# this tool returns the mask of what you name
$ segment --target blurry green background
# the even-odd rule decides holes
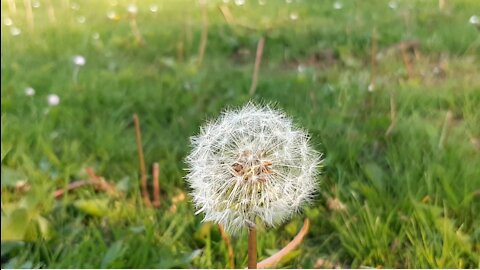
[[[184,180],[185,157],[189,150],[189,137],[197,133],[201,124],[220,113],[223,108],[240,106],[251,100],[270,104],[285,111],[311,133],[314,147],[326,156],[318,195],[313,204],[291,221],[275,229],[260,229],[258,236],[258,259],[267,258],[288,243],[300,229],[304,215],[311,220],[311,229],[301,246],[285,258],[277,267],[288,268],[380,267],[433,268],[480,268],[480,22],[480,0],[311,1],[303,0],[160,1],[2,0],[1,5],[1,227],[1,268],[99,268],[167,268],[174,267],[217,268],[228,267],[228,253],[216,224],[201,224],[202,216],[195,216]],[[138,159],[132,118],[133,112],[140,116],[144,151],[150,183],[152,162],[160,163],[161,208],[144,207],[140,196]],[[114,195],[86,187],[77,189],[56,200],[51,193],[73,181],[90,178],[85,172],[88,166],[114,186],[120,194]],[[257,89],[253,96],[249,95],[258,40],[263,36],[265,41]],[[246,234],[232,239],[237,267],[246,267]],[[227,6],[233,22],[227,23],[219,6]],[[207,38],[203,60],[200,56],[202,31]],[[85,65],[74,65],[75,55],[85,58]]]

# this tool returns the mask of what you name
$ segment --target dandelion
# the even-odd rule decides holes
[[[475,25],[476,25],[480,24],[480,20],[478,16],[474,15],[469,18],[469,23]]]
[[[49,105],[51,106],[55,106],[59,105],[60,101],[60,99],[58,95],[54,94],[50,94],[49,96],[48,94],[47,100]]]
[[[11,18],[7,17],[4,19],[4,22],[5,26],[12,26],[13,24],[13,22]]]
[[[108,19],[113,20],[119,20],[120,18],[115,11],[108,11],[106,15]]]
[[[234,1],[237,6],[241,6],[245,5],[245,0],[236,0]]]
[[[35,94],[35,90],[31,87],[26,87],[24,91],[26,96],[34,96]]]
[[[320,155],[310,146],[308,134],[295,127],[290,119],[283,113],[269,108],[248,104],[243,109],[227,111],[218,119],[203,126],[199,135],[192,137],[192,150],[187,159],[189,174],[185,177],[192,190],[191,194],[197,210],[196,214],[205,213],[204,221],[211,221],[221,224],[228,232],[235,234],[245,227],[249,232],[249,267],[254,267],[250,260],[255,254],[255,231],[257,219],[267,226],[272,227],[279,225],[301,210],[302,206],[310,201],[316,189],[318,169],[320,162]]]
[[[127,10],[130,14],[134,15],[138,13],[138,7],[134,4],[130,4],[129,6],[128,4]]]
[[[78,11],[80,9],[80,5],[77,3],[72,3],[70,7],[72,10]]]
[[[32,3],[32,7],[35,8],[39,8],[41,5],[39,1],[33,1]]]
[[[99,40],[100,38],[100,34],[98,32],[94,32],[92,35],[92,38],[95,40]]]
[[[156,13],[158,10],[158,6],[156,5],[151,5],[149,9],[152,13]]]
[[[335,8],[333,9],[339,10],[343,8],[343,4],[340,2],[336,1],[333,6]]]
[[[399,4],[395,1],[390,1],[388,4],[389,8],[393,9],[397,9],[398,5]]]
[[[12,27],[10,31],[13,37],[14,36],[19,36],[21,34],[21,30],[20,29],[16,27]]]
[[[78,79],[78,75],[81,67],[85,65],[86,63],[86,58],[80,55],[77,55],[73,57],[74,68],[73,79],[74,83],[77,83]]]
[[[291,12],[289,16],[290,18],[290,19],[294,21],[298,19],[298,17],[299,17],[297,12]]]
[[[84,16],[78,16],[80,17],[76,17],[78,18],[76,19],[78,23],[82,24],[85,23],[86,19],[86,17]]]

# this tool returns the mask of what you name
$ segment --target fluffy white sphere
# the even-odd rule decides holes
[[[249,104],[239,110],[225,111],[220,118],[203,126],[198,136],[192,137],[192,151],[186,159],[190,169],[186,179],[192,189],[191,194],[198,213],[205,213],[204,221],[212,221],[223,225],[228,232],[235,233],[245,227],[253,227],[257,217],[268,226],[278,225],[300,210],[305,203],[309,202],[316,190],[317,184],[318,167],[321,161],[320,156],[309,144],[309,138],[306,132],[296,128],[285,114],[265,107]]]

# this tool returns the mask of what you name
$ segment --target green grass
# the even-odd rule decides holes
[[[144,45],[137,44],[131,30],[124,0],[114,7],[107,1],[78,1],[79,11],[68,7],[69,1],[53,1],[56,23],[49,22],[47,0],[34,10],[34,30],[29,30],[22,1],[16,1],[17,13],[12,14],[7,1],[2,1],[1,58],[2,166],[1,194],[2,200],[1,268],[39,267],[58,268],[164,268],[177,267],[216,268],[228,266],[228,254],[216,225],[201,223],[202,216],[194,216],[190,198],[176,203],[176,212],[171,210],[173,197],[188,191],[183,179],[185,166],[184,159],[189,150],[189,137],[197,133],[200,125],[226,107],[239,106],[247,102],[257,41],[262,34],[267,35],[258,87],[253,100],[272,103],[284,110],[311,133],[313,144],[326,158],[318,196],[314,203],[290,222],[274,229],[260,229],[258,243],[259,259],[266,258],[291,240],[301,226],[303,216],[310,217],[312,227],[302,246],[286,258],[278,267],[313,268],[319,259],[344,267],[480,268],[480,236],[480,37],[478,29],[467,20],[480,9],[478,0],[449,1],[445,11],[439,11],[438,1],[398,1],[398,9],[390,9],[387,1],[342,1],[343,9],[335,10],[332,1],[267,1],[266,7],[249,0],[245,6],[228,5],[235,19],[260,28],[257,32],[226,24],[218,8],[222,1],[208,1],[208,41],[203,63],[199,68],[196,64],[202,27],[201,11],[197,1],[158,1],[159,11],[152,14],[148,9],[152,1],[139,1],[138,26],[145,41]],[[139,194],[139,173],[132,116],[136,112],[140,115],[147,166],[159,161],[161,168],[162,207],[157,209],[143,207]],[[50,193],[72,181],[86,178],[85,167],[93,167],[97,173],[116,185],[124,194],[118,198],[89,188],[78,189],[59,200],[54,200]],[[419,45],[419,58],[410,55],[416,76],[410,79],[399,51],[392,48],[404,40],[416,40]],[[237,267],[246,267],[246,234],[232,239]],[[376,89],[370,93],[372,34],[376,31],[379,57],[376,69]],[[72,57],[77,54],[85,56],[87,63],[79,72],[78,82],[74,83]],[[391,134],[385,135],[390,123],[390,100],[394,102],[397,122]],[[57,107],[49,107],[46,100],[49,93],[57,93],[62,101]],[[328,208],[329,198],[337,198],[346,206],[343,211]],[[19,36],[11,36],[11,27],[2,23],[8,16],[22,32]],[[114,9],[121,17],[117,22],[107,19],[106,12]],[[14,186],[22,179],[31,188],[24,193]],[[449,109],[453,115],[441,139],[446,116]],[[35,96],[29,97],[23,93],[28,85],[36,90]],[[300,17],[295,22],[289,19],[291,11]],[[85,16],[86,23],[77,23],[78,16]]]

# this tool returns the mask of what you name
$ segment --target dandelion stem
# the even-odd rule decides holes
[[[146,206],[150,206],[151,204],[149,197],[149,194],[147,188],[147,177],[143,151],[141,137],[141,133],[139,119],[137,114],[135,113],[133,116],[134,123],[135,127],[136,141],[138,154],[139,162],[141,177],[141,183],[142,195],[144,202]]]
[[[229,263],[229,267],[230,269],[234,269],[235,268],[234,257],[233,248],[232,248],[230,240],[222,225],[220,224],[218,224],[218,225],[220,232],[221,235],[223,239],[224,240],[228,250]]]
[[[257,248],[256,229],[253,227],[249,227],[248,232],[248,268],[251,269],[256,269],[257,267]]]
[[[159,165],[158,163],[154,163],[153,166],[153,190],[154,188],[153,195],[153,206],[157,208],[159,207],[161,203],[160,200],[160,193],[159,176],[160,170]]]
[[[256,90],[258,81],[258,76],[261,62],[262,58],[265,41],[265,38],[262,36],[259,41],[257,45],[256,57],[255,62],[253,74],[252,83],[249,92],[251,97],[252,96],[253,96]]]
[[[201,66],[204,56],[208,38],[208,17],[206,4],[201,4],[202,20],[202,28],[201,39],[199,47],[198,58],[198,63],[197,61],[198,66]]]

